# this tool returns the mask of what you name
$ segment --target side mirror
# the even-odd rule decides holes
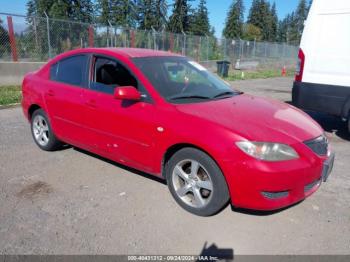
[[[121,87],[116,87],[114,91],[114,98],[116,99],[125,100],[140,101],[141,99],[141,95],[140,93],[135,87],[131,86],[119,86]]]

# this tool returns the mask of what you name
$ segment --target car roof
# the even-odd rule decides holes
[[[107,49],[110,51],[126,55],[127,56],[132,58],[139,57],[151,57],[168,56],[166,57],[173,56],[181,56],[181,55],[173,53],[172,53],[169,51],[162,51],[149,49],[135,48],[104,48]]]
[[[102,53],[100,52],[107,53],[113,53],[121,55],[125,57],[131,58],[152,57],[183,57],[182,55],[170,52],[171,51],[162,51],[149,49],[135,48],[83,48],[79,49],[75,49],[64,53],[58,56],[58,58],[71,55],[75,55],[81,53],[91,52]]]

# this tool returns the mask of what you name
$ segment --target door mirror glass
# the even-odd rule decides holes
[[[125,100],[140,101],[141,99],[141,94],[135,87],[131,86],[118,86],[120,87],[116,87],[114,91],[114,98],[116,99]]]

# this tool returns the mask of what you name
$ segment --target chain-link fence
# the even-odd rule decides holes
[[[225,39],[219,39],[212,37],[170,33],[165,31],[160,32],[155,30],[147,31],[118,27],[111,24],[107,26],[96,24],[90,24],[44,17],[29,17],[4,13],[0,13],[0,61],[44,61],[58,54],[72,49],[91,46],[98,47],[131,47],[170,51],[188,56],[211,68],[215,69],[217,60],[229,60],[236,69],[254,70],[262,68],[277,69],[283,66],[294,67],[296,62],[298,47],[284,43],[278,43]]]

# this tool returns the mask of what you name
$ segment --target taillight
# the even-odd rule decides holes
[[[302,50],[303,49],[299,49],[298,57],[298,61],[296,70],[295,81],[301,82],[303,77],[304,66],[305,60],[305,56]]]

